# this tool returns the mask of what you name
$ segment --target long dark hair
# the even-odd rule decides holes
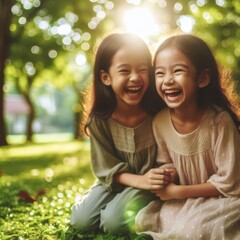
[[[93,78],[93,90],[91,94],[93,101],[92,106],[88,115],[87,122],[85,126],[85,131],[88,126],[93,116],[103,119],[109,118],[113,112],[116,106],[116,98],[111,86],[107,86],[102,83],[100,76],[100,71],[103,70],[108,73],[110,68],[113,56],[115,55],[117,51],[125,46],[130,46],[138,51],[143,53],[146,58],[148,64],[149,70],[149,77],[150,81],[149,86],[141,102],[144,110],[150,114],[155,114],[158,110],[162,109],[164,104],[162,100],[157,97],[157,93],[155,88],[154,79],[154,75],[152,65],[152,59],[151,54],[147,46],[141,38],[133,34],[129,33],[114,33],[104,38],[104,39],[99,46],[96,55],[94,67]]]
[[[216,105],[227,111],[230,115],[239,130],[240,122],[238,114],[240,104],[237,98],[237,94],[232,93],[229,96],[227,89],[223,89],[224,81],[229,79],[221,78],[220,70],[219,69],[215,58],[212,52],[207,44],[203,40],[196,36],[188,34],[182,34],[174,36],[167,39],[160,45],[155,54],[153,62],[154,67],[156,64],[156,58],[159,52],[164,49],[170,47],[174,47],[184,54],[192,63],[196,69],[198,77],[205,69],[209,69],[211,78],[210,82],[207,86],[203,88],[199,88],[198,97],[198,103],[202,106]]]

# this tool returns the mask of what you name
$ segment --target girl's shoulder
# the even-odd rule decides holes
[[[213,105],[213,106],[209,108],[209,116],[212,120],[213,124],[219,127],[223,127],[227,129],[229,127],[235,126],[234,122],[232,118],[228,112],[220,107]]]
[[[229,113],[225,110],[220,107],[219,107],[215,105],[214,105],[210,107],[209,107],[208,111],[211,117],[217,120],[218,121],[222,120],[226,120],[227,118],[227,120],[231,119],[231,117]]]
[[[105,125],[107,120],[108,119],[102,119],[98,117],[94,116],[92,116],[90,120],[89,126],[91,127]]]
[[[160,122],[164,122],[169,121],[170,112],[169,108],[166,108],[160,111],[154,116],[153,120],[153,124],[155,124],[159,122],[160,120]]]
[[[94,116],[92,116],[90,120],[89,126],[88,127],[90,131],[90,133],[97,132],[102,133],[100,132],[108,134],[109,132],[108,122],[108,118],[105,119]]]

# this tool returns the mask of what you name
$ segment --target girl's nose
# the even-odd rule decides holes
[[[166,85],[171,84],[174,82],[173,75],[171,74],[166,74],[165,81],[164,79],[164,84],[168,84]]]
[[[132,72],[129,78],[130,81],[134,81],[138,80],[139,77],[137,72]]]

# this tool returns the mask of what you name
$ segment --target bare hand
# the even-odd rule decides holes
[[[142,176],[142,180],[139,187],[146,190],[152,190],[150,191],[158,190],[162,189],[171,182],[171,174],[172,170],[170,169],[156,168],[152,168],[154,169],[150,169],[147,173]]]

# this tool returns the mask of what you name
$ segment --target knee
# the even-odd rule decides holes
[[[101,210],[100,217],[100,227],[104,232],[111,233],[127,232],[131,231],[135,231],[135,217],[138,211],[147,204],[151,200],[148,196],[144,198],[144,192],[137,190],[136,191],[129,188],[128,192],[126,191],[125,195],[121,197],[116,198],[108,204],[105,209]]]
[[[81,204],[82,203],[75,203],[72,207],[72,211],[70,217],[70,223],[73,227],[82,231],[88,231],[96,229],[99,226],[96,224],[97,220],[93,218],[90,214]]]
[[[120,225],[119,215],[116,215],[113,213],[114,211],[111,212],[104,210],[101,211],[100,220],[100,226],[103,231],[107,233],[115,233],[119,232],[119,228],[121,224]]]
[[[129,220],[131,219],[126,220],[124,217],[124,215],[123,210],[119,211],[114,211],[113,208],[110,212],[106,209],[105,209],[101,211],[100,218],[100,228],[104,231],[102,232],[114,234],[118,233],[127,232],[130,230],[129,225]]]

